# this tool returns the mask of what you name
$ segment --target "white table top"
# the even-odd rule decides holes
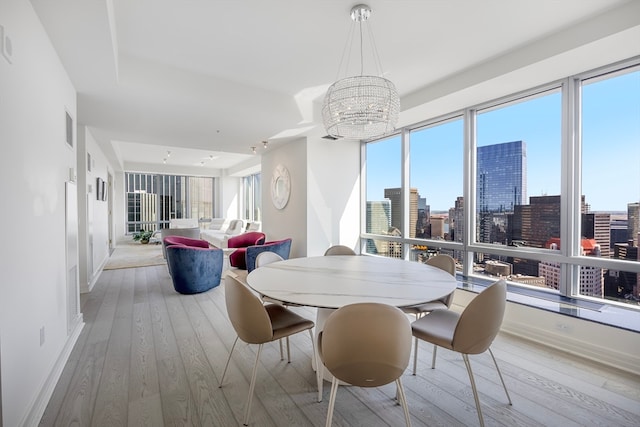
[[[416,305],[443,298],[456,289],[456,279],[443,270],[420,263],[382,257],[362,256],[320,256],[307,258],[296,258],[270,264],[253,270],[247,277],[247,282],[251,288],[262,295],[288,303],[323,308],[338,308],[348,304],[363,302],[377,302],[402,307]]]

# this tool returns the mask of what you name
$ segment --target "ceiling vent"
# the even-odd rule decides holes
[[[336,140],[340,138],[330,135],[326,135],[321,138],[331,140]]]

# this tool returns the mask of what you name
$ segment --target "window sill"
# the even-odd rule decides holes
[[[634,332],[640,332],[640,309],[620,307],[616,305],[567,297],[553,294],[545,291],[508,285],[507,300],[510,302],[564,315],[578,319],[590,321]],[[463,277],[458,275],[458,289],[478,293],[488,286],[492,282],[477,278]]]

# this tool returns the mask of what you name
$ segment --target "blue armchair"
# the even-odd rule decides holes
[[[291,237],[283,240],[267,242],[262,245],[250,246],[246,248],[246,255],[245,253],[247,270],[249,273],[255,269],[256,259],[259,254],[267,251],[274,252],[281,256],[285,260],[289,258],[292,240]]]
[[[174,287],[178,293],[189,294],[204,292],[217,286],[220,284],[223,264],[223,250],[216,248],[205,248],[181,245],[173,245],[166,248],[169,271],[171,275]]]

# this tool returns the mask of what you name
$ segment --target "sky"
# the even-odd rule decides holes
[[[640,71],[596,81],[582,86],[582,191],[592,211],[626,211],[628,203],[640,201]],[[488,111],[480,111],[477,120],[477,144],[481,146],[521,140],[525,142],[527,153],[527,197],[543,195],[559,195],[561,186],[561,128],[562,102],[560,90],[546,93],[525,102],[515,103]],[[432,211],[445,211],[454,205],[455,198],[462,195],[463,121],[459,119],[430,128],[414,131],[411,136],[410,156],[411,160],[410,171],[411,187],[418,188],[421,197],[425,197]],[[400,136],[367,145],[367,200],[384,200],[384,188],[400,187]]]

